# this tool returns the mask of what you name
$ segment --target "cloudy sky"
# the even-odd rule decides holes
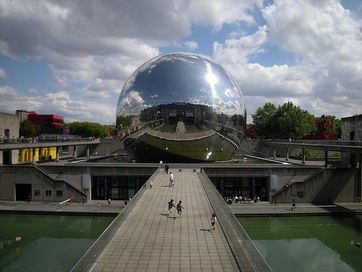
[[[38,0],[0,0],[0,112],[14,113],[16,109],[35,111],[41,114],[56,114],[64,116],[66,122],[78,120],[111,124],[115,122],[116,106],[119,95],[126,80],[135,69],[149,59],[160,54],[177,51],[190,52],[205,55],[221,65],[232,75],[244,94],[244,100],[249,116],[267,101],[277,105],[291,101],[315,115],[332,114],[341,117],[362,113],[362,0],[277,0],[273,1],[253,0],[110,0],[106,1]]]

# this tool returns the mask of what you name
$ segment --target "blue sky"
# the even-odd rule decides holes
[[[56,114],[64,116],[66,121],[92,121],[108,124],[114,123],[118,98],[124,83],[133,71],[147,60],[160,54],[177,51],[190,52],[205,55],[223,66],[233,77],[241,89],[250,120],[253,113],[267,102],[280,104],[291,101],[315,115],[332,114],[340,118],[361,113],[362,97],[362,2],[358,0],[339,1],[335,0],[314,1],[310,0],[277,0],[273,1],[251,0],[198,1],[140,0],[127,2],[121,1],[46,1],[19,0],[0,2],[0,112],[14,113],[18,108],[45,114]]]

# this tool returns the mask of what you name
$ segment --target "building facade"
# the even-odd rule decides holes
[[[1,143],[5,142],[10,139],[18,138],[19,136],[19,120],[17,115],[10,114],[6,113],[0,113],[0,139]],[[14,164],[18,163],[19,150],[13,150],[11,151],[0,151],[0,165],[3,164]]]

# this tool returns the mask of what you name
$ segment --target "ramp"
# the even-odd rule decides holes
[[[199,271],[203,270],[214,271],[240,271],[220,226],[218,224],[215,231],[210,230],[210,219],[213,210],[197,173],[190,169],[182,169],[181,173],[178,169],[169,169],[174,173],[175,187],[168,187],[169,175],[161,171],[152,177],[152,189],[145,190],[142,197],[138,199],[133,209],[123,223],[109,244],[91,269],[91,271],[190,271]],[[167,217],[168,211],[167,203],[173,198],[176,205],[181,199],[184,209],[180,218],[175,209]]]

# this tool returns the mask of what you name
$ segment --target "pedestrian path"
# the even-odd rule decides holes
[[[159,172],[153,180],[153,188],[146,191],[141,199],[139,199],[134,209],[125,221],[91,271],[239,271],[221,228],[217,225],[215,231],[211,230],[210,221],[212,210],[211,206],[197,174],[191,169],[185,169],[181,172],[177,169],[169,169],[174,173],[175,187],[168,187],[169,175],[164,172]],[[178,217],[176,209],[167,217],[168,211],[167,203],[173,198],[176,205],[181,199],[184,207],[182,216]]]

